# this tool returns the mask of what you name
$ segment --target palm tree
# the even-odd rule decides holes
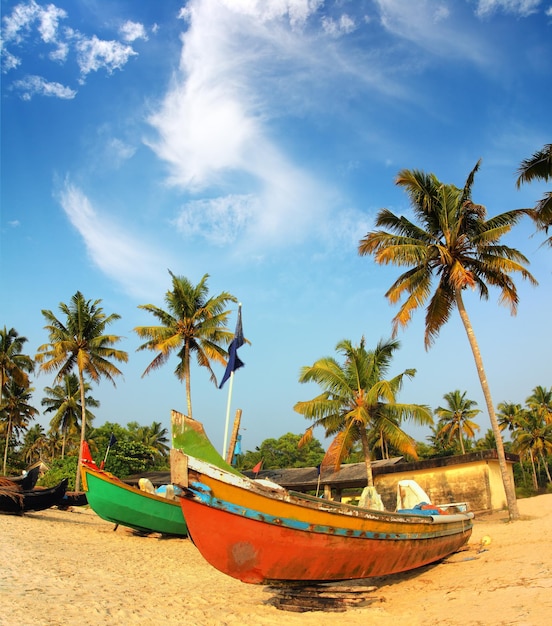
[[[148,448],[154,456],[167,456],[170,449],[167,429],[162,427],[162,423],[153,421],[150,426],[142,426],[135,422],[128,423],[127,427],[131,434],[132,440],[142,444]]]
[[[526,404],[530,410],[536,412],[544,423],[548,424],[552,424],[552,388],[548,389],[541,386],[537,386],[533,390],[531,395],[526,400]]]
[[[454,446],[448,438],[444,437],[442,432],[437,424],[430,427],[431,434],[425,438],[429,443],[432,450],[431,455],[433,457],[442,457],[452,455],[454,452]]]
[[[47,322],[45,328],[49,334],[49,342],[39,347],[35,358],[44,372],[57,371],[55,381],[60,382],[76,368],[78,374],[81,406],[81,432],[75,486],[77,492],[80,488],[80,470],[82,463],[82,446],[86,430],[86,389],[85,374],[94,382],[98,382],[103,376],[115,385],[114,377],[122,373],[111,361],[128,362],[128,353],[111,347],[122,338],[115,335],[104,334],[107,327],[121,317],[116,314],[106,315],[100,306],[101,300],[86,300],[78,290],[71,299],[70,305],[61,302],[58,307],[65,317],[65,321],[61,321],[49,310],[41,310]]]
[[[27,338],[20,336],[17,331],[12,327],[9,332],[5,326],[0,331],[0,403],[1,405],[5,386],[11,378],[21,387],[29,387],[29,379],[27,374],[33,372],[34,368],[34,362],[29,356],[21,353],[24,345],[27,341]]]
[[[401,170],[395,183],[404,188],[409,196],[414,215],[419,225],[402,216],[397,216],[387,209],[381,209],[376,218],[376,226],[390,229],[370,232],[359,242],[359,255],[372,254],[377,263],[411,267],[399,277],[385,294],[392,304],[405,299],[393,321],[393,335],[408,324],[414,311],[429,301],[426,311],[425,326],[425,350],[433,344],[441,328],[449,319],[455,306],[458,310],[471,347],[497,445],[497,453],[511,520],[519,518],[515,490],[508,471],[503,444],[479,347],[470,319],[465,308],[462,293],[467,288],[476,289],[482,299],[488,299],[489,285],[500,289],[500,303],[509,304],[512,314],[516,313],[518,302],[517,289],[510,275],[517,272],[534,284],[538,283],[525,267],[528,261],[519,251],[498,242],[527,213],[523,210],[513,210],[486,220],[486,209],[472,201],[471,192],[475,175],[480,165],[479,161],[469,175],[463,189],[439,181],[434,174],[427,174],[418,170]],[[435,279],[438,284],[432,296],[432,284]]]
[[[546,455],[552,453],[552,423],[546,423],[542,418],[537,411],[528,410],[524,412],[524,416],[520,421],[519,428],[514,434],[514,450],[521,455],[528,455],[530,459],[532,467],[533,483],[535,491],[538,491],[538,483],[535,465],[535,456],[537,456],[542,460],[547,476],[549,484],[552,481],[546,460]]]
[[[22,386],[16,383],[12,378],[5,387],[5,392],[4,397],[0,406],[0,418],[4,425],[4,429],[6,439],[4,457],[3,473],[6,475],[8,449],[12,438],[14,434],[18,435],[28,427],[29,421],[33,419],[38,414],[38,410],[30,404],[30,402],[34,389],[28,386]]]
[[[44,431],[44,428],[39,424],[35,424],[26,432],[21,450],[21,454],[28,465],[36,458],[42,459],[44,455],[44,451],[48,449],[48,440]]]
[[[496,448],[496,440],[492,429],[488,429],[482,438],[477,440],[476,445],[476,450],[490,450]]]
[[[440,432],[450,441],[453,437],[457,436],[459,440],[462,454],[465,454],[464,435],[473,439],[480,427],[472,420],[481,410],[472,408],[478,403],[466,398],[466,392],[461,393],[458,389],[452,392],[446,393],[443,397],[447,403],[448,407],[444,408],[440,406],[435,410],[435,414],[439,416],[440,420]]]
[[[62,435],[61,459],[64,459],[68,433],[77,433],[82,413],[79,379],[76,374],[72,373],[64,377],[61,384],[54,387],[45,387],[43,392],[47,395],[42,399],[41,405],[47,407],[43,413],[55,413],[50,421],[51,431],[59,431]],[[87,407],[97,407],[101,404],[91,396],[85,396],[86,407],[85,409],[87,424],[93,420],[94,416]],[[91,390],[90,384],[85,382],[84,386],[85,394]]]
[[[546,144],[542,149],[536,152],[529,159],[523,160],[517,171],[518,175],[516,186],[519,190],[521,184],[537,180],[547,181],[552,180],[552,144]],[[543,230],[547,234],[549,229],[552,225],[552,192],[546,192],[544,196],[537,204],[534,210],[531,214],[539,230]],[[544,242],[552,246],[552,236]]]
[[[521,404],[506,402],[498,403],[497,409],[498,409],[497,417],[500,430],[503,431],[506,429],[511,433],[515,431],[519,426],[520,421],[523,416],[523,412]]]
[[[389,369],[393,355],[400,345],[398,341],[379,342],[375,350],[367,351],[363,337],[359,346],[354,346],[349,339],[337,343],[336,351],[344,357],[344,363],[340,364],[334,357],[325,357],[317,360],[313,365],[302,367],[299,379],[301,383],[316,382],[324,391],[311,400],[296,403],[293,409],[314,423],[303,435],[299,445],[307,444],[313,438],[313,428],[323,426],[326,436],[335,436],[324,464],[332,463],[337,469],[349,454],[356,442],[361,442],[367,476],[367,487],[374,487],[371,463],[371,453],[368,442],[368,431],[373,428],[382,432],[389,442],[396,448],[416,456],[412,440],[398,425],[405,419],[410,418],[421,424],[432,424],[432,418],[428,407],[418,405],[397,403],[397,395],[402,387],[404,377],[412,378],[416,371],[411,368],[388,380],[384,379]]]
[[[148,340],[137,349],[157,351],[157,355],[144,371],[143,377],[166,363],[172,353],[177,351],[178,362],[175,371],[177,378],[185,381],[188,415],[192,417],[190,374],[191,356],[195,355],[198,365],[204,367],[209,371],[211,380],[216,386],[217,380],[211,365],[212,360],[226,366],[227,351],[222,347],[228,345],[234,334],[226,329],[230,311],[225,309],[228,302],[237,302],[237,298],[226,292],[222,292],[218,296],[208,297],[207,280],[210,276],[206,273],[197,285],[193,285],[187,278],[176,276],[169,271],[172,281],[172,290],[167,291],[165,298],[167,311],[152,304],[141,305],[138,307],[149,312],[161,323],[157,326],[140,326],[133,329],[140,337]]]

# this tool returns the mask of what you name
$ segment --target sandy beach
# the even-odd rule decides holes
[[[302,613],[283,611],[270,604],[275,592],[267,587],[248,585],[228,577],[209,566],[188,539],[164,538],[158,535],[142,536],[104,521],[86,507],[66,511],[55,509],[18,516],[0,515],[0,626],[53,626],[75,624],[90,626],[113,624],[220,626],[225,625],[275,625],[285,621],[286,626],[336,624],[394,626],[405,624],[544,626],[552,622],[552,494],[518,501],[523,520],[509,524],[505,512],[477,516],[472,537],[466,549],[437,564],[408,573],[346,584],[364,586],[375,585],[374,600],[369,606],[350,608],[344,613],[314,611]],[[490,537],[491,543],[481,552],[482,537]]]

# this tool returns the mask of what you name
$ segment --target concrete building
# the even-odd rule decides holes
[[[445,457],[409,463],[404,462],[402,457],[372,462],[375,486],[387,510],[396,510],[397,488],[399,481],[407,479],[416,481],[427,494],[433,504],[468,503],[469,510],[477,512],[507,509],[507,502],[499,466],[496,450],[486,450],[457,456]],[[301,492],[317,492],[338,501],[344,498],[359,495],[366,484],[366,472],[364,463],[344,464],[339,471],[325,471],[319,476],[317,468],[296,468],[260,471],[258,478],[268,478],[288,489]],[[513,482],[513,464],[519,459],[516,455],[506,454],[510,477]]]

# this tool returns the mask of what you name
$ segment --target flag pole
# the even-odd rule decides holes
[[[228,396],[223,447],[221,457],[226,458],[229,424],[231,401],[233,388],[234,374],[235,370],[244,365],[237,355],[237,351],[244,343],[241,315],[241,301],[238,305],[238,317],[234,337],[229,346],[229,356],[227,366],[219,388],[222,388],[226,380],[230,379],[229,391]]]
[[[234,377],[234,371],[232,371],[230,375],[229,393],[228,394],[227,407],[225,424],[224,441],[222,451],[222,457],[225,458],[226,454],[227,444],[229,425],[229,420],[232,394]]]
[[[104,469],[110,449],[116,443],[116,439],[113,433],[111,433],[110,439],[108,443],[104,459],[101,463],[100,465],[100,469]]]

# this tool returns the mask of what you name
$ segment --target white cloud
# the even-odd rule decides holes
[[[143,24],[135,22],[128,20],[120,26],[119,32],[123,40],[128,42],[132,42],[138,39],[148,40],[145,28]]]
[[[57,39],[59,23],[61,19],[65,19],[67,15],[66,11],[51,4],[44,6],[39,5],[33,0],[26,3],[23,2],[15,6],[10,14],[3,17],[2,22],[3,27],[2,31],[4,42],[11,42],[19,44],[30,35],[32,26],[36,25],[39,34],[43,42],[48,43],[55,43]]]
[[[117,138],[113,138],[109,141],[107,149],[108,156],[114,163],[117,167],[134,156],[136,152],[136,148],[128,144]]]
[[[17,57],[4,48],[0,48],[2,57],[2,72],[6,73],[13,69],[17,68],[21,63],[21,59]]]
[[[161,105],[149,120],[158,138],[148,144],[170,168],[168,183],[194,193],[215,196],[215,200],[187,203],[176,221],[182,230],[201,234],[211,242],[225,243],[234,236],[248,248],[297,242],[320,231],[334,201],[325,181],[315,179],[281,149],[270,127],[271,115],[277,116],[290,106],[290,97],[305,102],[312,98],[309,88],[309,80],[323,89],[342,71],[362,74],[362,68],[344,69],[337,58],[327,59],[333,49],[321,45],[317,37],[330,38],[321,31],[313,39],[300,32],[321,2],[196,0],[189,3],[179,16],[190,23],[183,37],[180,69]],[[341,24],[344,31],[352,27],[345,19]],[[222,221],[228,228],[225,235],[219,226]],[[239,184],[239,195],[234,193]]]
[[[320,7],[324,4],[324,0],[221,0],[221,3],[237,14],[241,14],[249,17],[264,23],[271,22],[281,19],[287,19],[292,28],[303,26],[310,17],[317,12]]]
[[[189,202],[181,210],[178,216],[173,222],[186,239],[199,235],[216,246],[223,246],[233,243],[244,231],[250,218],[259,208],[256,204],[259,200],[251,195],[230,195],[211,199],[205,199]]]
[[[166,279],[166,271],[171,265],[163,252],[149,248],[146,243],[131,236],[128,225],[120,225],[110,220],[94,208],[84,193],[76,186],[67,182],[59,195],[60,203],[67,217],[83,239],[90,259],[102,272],[121,285],[130,294],[140,297],[149,297]]]
[[[33,96],[38,95],[42,96],[55,97],[62,99],[72,99],[76,96],[77,92],[57,82],[50,82],[42,77],[34,75],[28,75],[22,79],[14,81],[13,88],[18,91],[24,100],[31,100]]]
[[[391,33],[407,41],[411,41],[421,48],[440,56],[461,57],[480,64],[487,64],[490,57],[483,40],[469,30],[460,28],[458,20],[453,18],[452,11],[454,4],[431,0],[418,0],[414,2],[406,2],[402,0],[375,0],[380,16],[381,25]]]
[[[38,26],[38,30],[44,42],[49,43],[56,42],[57,40],[58,28],[60,19],[64,19],[68,16],[65,10],[57,8],[54,4],[49,4],[45,8],[39,7],[38,18],[39,22]]]
[[[54,48],[43,55],[56,63],[64,63],[72,52],[76,52],[81,84],[90,72],[105,69],[109,75],[116,69],[122,69],[131,57],[137,54],[130,45],[118,41],[101,39],[96,35],[88,36],[70,27],[60,28],[60,22],[68,17],[67,11],[52,4],[40,5],[34,0],[29,0],[15,6],[11,12],[2,18],[2,72],[7,73],[23,64],[23,53],[18,56],[8,47],[22,48],[30,38],[36,48],[37,37],[43,43]],[[143,24],[128,20],[122,25],[120,31],[125,41],[130,42],[140,39],[148,40]],[[67,97],[67,91],[45,89],[42,95],[55,95],[59,93],[61,97]],[[50,83],[45,79],[45,85],[54,85],[57,83]]]
[[[500,11],[517,15],[522,17],[526,17],[536,12],[541,4],[541,0],[478,0],[477,5],[476,14],[481,17],[485,17],[495,12]]]
[[[356,29],[355,21],[349,16],[343,13],[338,20],[332,18],[324,17],[322,21],[322,25],[325,32],[333,37],[338,37],[344,34],[349,34]]]
[[[95,35],[90,38],[81,36],[76,44],[77,56],[77,61],[82,75],[86,76],[89,72],[104,69],[111,74],[115,69],[121,69],[127,62],[130,57],[137,54],[132,47],[113,40],[112,41],[102,40]]]
[[[69,52],[69,45],[65,42],[58,42],[56,47],[48,56],[52,61],[61,62],[61,63],[65,62],[68,56]]]

